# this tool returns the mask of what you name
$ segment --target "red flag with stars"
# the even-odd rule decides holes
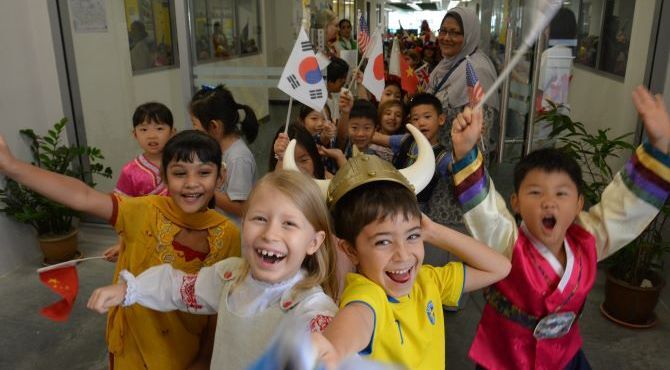
[[[410,95],[416,94],[418,83],[418,79],[416,74],[414,70],[408,63],[405,56],[400,56],[399,65],[400,63],[401,81],[401,85],[402,89],[406,91]]]
[[[78,290],[78,279],[75,261],[68,261],[65,265],[58,268],[51,268],[49,267],[38,270],[39,274],[40,280],[54,292],[63,298],[63,299],[48,306],[41,309],[40,313],[44,316],[54,321],[66,321],[72,309]]]

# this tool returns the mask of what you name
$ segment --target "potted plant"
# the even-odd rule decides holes
[[[670,251],[670,243],[662,240],[662,231],[670,213],[670,203],[666,202],[658,215],[637,239],[607,259],[607,266],[605,292],[605,300],[601,307],[601,312],[608,318],[617,323],[631,327],[649,327],[655,324],[654,309],[658,301],[661,290],[666,284],[659,272],[662,268],[663,254]],[[573,122],[569,116],[563,114],[565,108],[550,102],[551,108],[541,114],[536,122],[549,122],[553,128],[549,138],[555,140],[557,147],[562,148],[581,165],[585,175],[585,184],[584,195],[586,204],[592,205],[598,202],[604,189],[612,180],[614,173],[608,161],[619,156],[624,152],[630,156],[635,147],[623,140],[632,135],[632,132],[610,139],[608,133],[610,129],[598,130],[596,134],[589,133],[581,122]]]
[[[72,258],[78,253],[77,244],[77,235],[78,231],[73,222],[78,216],[78,212],[52,201],[11,179],[7,179],[5,186],[0,192],[1,212],[22,223],[29,224],[36,230],[42,251],[45,257],[44,262],[48,264],[61,262]],[[104,158],[98,148],[73,145],[65,145],[60,139],[68,120],[64,118],[54,124],[53,128],[44,136],[36,134],[32,129],[25,129],[20,131],[21,135],[28,140],[33,159],[32,164],[50,171],[81,179],[91,186],[95,186],[92,175],[99,175],[110,178],[113,171],[99,162]],[[73,165],[73,162],[83,156],[89,159],[89,167],[84,170],[78,165]]]

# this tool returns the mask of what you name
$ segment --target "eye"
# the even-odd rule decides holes
[[[159,126],[155,129],[158,131],[163,131],[165,128],[163,126]]]
[[[250,219],[253,221],[258,222],[265,222],[268,220],[265,217],[261,216],[254,216]]]
[[[419,233],[414,233],[410,235],[409,235],[407,239],[410,240],[417,240],[421,238],[421,234]]]
[[[386,239],[382,239],[374,242],[374,245],[380,247],[386,247],[391,245],[392,244],[390,240]]]
[[[210,175],[213,172],[210,170],[203,170],[199,171],[199,173],[202,177],[206,177]]]
[[[539,195],[540,193],[540,191],[538,190],[530,190],[529,189],[528,194],[533,195]]]
[[[292,227],[296,227],[298,226],[297,223],[291,220],[287,220],[283,222],[284,227],[285,226]]]
[[[184,171],[173,171],[172,174],[172,176],[180,178],[185,176],[186,174],[186,172]]]
[[[561,197],[569,195],[568,194],[568,192],[564,191],[559,191],[558,193],[557,191],[557,196]]]

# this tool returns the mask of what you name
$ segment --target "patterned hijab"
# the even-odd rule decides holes
[[[448,16],[453,15],[461,19],[464,36],[463,46],[460,52],[452,57],[444,57],[431,73],[429,83],[428,91],[434,93],[442,101],[443,106],[460,107],[466,105],[469,101],[466,85],[466,65],[465,61],[460,64],[438,91],[434,91],[442,79],[459,61],[469,55],[470,62],[474,69],[485,92],[492,85],[496,78],[497,74],[493,65],[488,57],[481,51],[477,49],[481,39],[481,25],[473,9],[457,7],[450,10],[442,20],[440,28]],[[498,109],[498,95],[496,94],[486,101],[486,105]]]

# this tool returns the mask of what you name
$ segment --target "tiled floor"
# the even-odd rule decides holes
[[[36,260],[0,278],[0,363],[0,369],[105,369],[107,365],[104,337],[105,317],[87,310],[85,304],[93,288],[110,283],[115,265],[102,261],[94,261],[80,264],[78,268],[80,283],[80,293],[69,321],[64,323],[51,322],[39,315],[38,309],[55,301],[57,297],[41,284],[35,271],[41,261]],[[646,330],[632,330],[623,328],[608,321],[600,313],[598,308],[603,299],[604,278],[601,273],[587,301],[580,323],[585,352],[594,369],[620,370],[627,369],[669,369],[670,364],[670,310],[664,301],[660,302],[656,310],[660,323],[654,328]],[[467,358],[467,352],[472,341],[483,305],[481,293],[469,294],[462,311],[447,314],[447,368],[452,369],[472,369],[473,365]],[[116,236],[110,228],[86,224],[80,232],[80,248],[85,256],[99,255],[105,248],[116,241]],[[250,146],[256,154],[260,174],[265,171],[272,138],[280,123],[269,122],[261,126],[259,140]],[[283,121],[286,109],[284,105],[272,109],[273,117],[283,117],[276,122]],[[503,167],[493,176],[503,178],[508,169]],[[499,187],[502,193],[509,193],[502,182]]]

